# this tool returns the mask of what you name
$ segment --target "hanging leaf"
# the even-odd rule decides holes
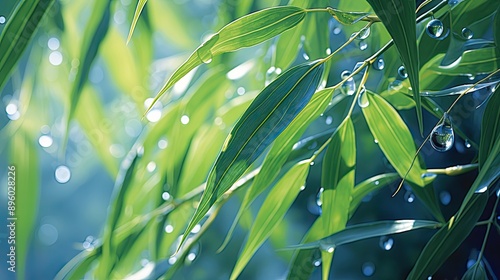
[[[368,2],[382,22],[393,39],[398,50],[407,73],[412,87],[414,101],[415,101],[420,134],[423,134],[423,124],[422,113],[419,90],[419,59],[416,34],[416,5],[415,1],[401,0],[366,0]]]
[[[290,123],[309,101],[318,86],[323,69],[321,62],[313,62],[297,66],[285,72],[263,90],[252,103],[237,123],[229,135],[207,179],[207,186],[197,209],[186,230],[188,233],[198,223],[211,207],[236,181],[264,150]],[[179,248],[185,240],[188,234],[184,234]]]
[[[362,12],[346,12],[336,9],[329,7],[327,9],[330,14],[339,22],[346,25],[350,25],[358,22],[362,20],[367,17],[370,13]]]
[[[304,185],[309,169],[310,161],[302,161],[292,167],[276,184],[267,196],[259,211],[253,223],[246,243],[239,257],[231,275],[230,279],[236,279],[254,254],[279,224]]]
[[[0,89],[1,89],[23,53],[30,41],[38,26],[55,1],[53,0],[27,0],[19,2],[19,3],[7,23],[5,27],[0,34]]]
[[[149,111],[157,100],[172,86],[194,68],[203,63],[210,63],[214,56],[224,53],[235,51],[239,49],[256,45],[276,36],[300,23],[305,16],[306,12],[304,9],[291,6],[280,6],[262,10],[240,18],[232,22],[225,26],[208,40],[196,49],[191,55],[172,75],[156,96],[152,104],[148,110]]]

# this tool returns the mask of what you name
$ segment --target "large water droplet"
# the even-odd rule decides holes
[[[360,88],[360,93],[358,97],[357,104],[358,102],[359,107],[364,108],[368,106],[369,104],[368,98],[366,92],[366,90],[364,86],[362,86],[361,90]]]
[[[363,275],[369,277],[373,275],[375,271],[375,265],[371,262],[367,262],[362,265],[362,271]]]
[[[71,172],[69,168],[66,166],[62,165],[58,167],[57,167],[55,171],[55,177],[56,181],[62,184],[66,183],[70,180],[71,176]]]
[[[353,78],[351,77],[345,81],[342,85],[341,89],[342,93],[346,94],[347,95],[352,95],[355,93],[356,89],[356,84]],[[343,80],[347,78],[351,73],[350,71],[346,70],[341,73],[341,79]]]
[[[363,40],[369,37],[369,36],[371,32],[370,27],[364,27],[366,28],[361,29],[357,38],[358,39]]]
[[[214,34],[214,35],[199,47],[196,52],[198,57],[202,62],[207,64],[211,62],[213,58],[213,54],[212,53],[211,48],[215,45],[219,38],[219,34]]]
[[[339,26],[335,26],[337,27],[334,27],[332,31],[334,35],[337,35],[341,33],[341,28]]]
[[[436,39],[440,38],[443,34],[444,30],[444,26],[442,22],[438,19],[433,19],[427,23],[426,30],[426,32],[431,38]]]
[[[473,38],[473,33],[469,28],[465,27],[464,27],[461,32],[462,32],[462,35],[464,39],[468,40]]]
[[[385,61],[381,58],[379,58],[373,65],[374,69],[379,70],[383,70],[385,66]]]
[[[83,249],[87,251],[92,251],[94,249],[95,245],[95,240],[93,236],[87,236],[85,240],[82,244]]]
[[[382,249],[387,251],[392,249],[394,242],[393,238],[391,238],[387,236],[381,236],[379,240],[379,245]]]
[[[406,79],[408,76],[408,75],[404,66],[402,64],[398,69],[398,74],[402,79]]]
[[[448,205],[451,201],[451,194],[447,191],[443,191],[439,193],[440,202],[444,205]]]
[[[454,132],[452,127],[451,122],[447,114],[445,114],[444,118],[442,123],[438,125],[433,129],[431,133],[430,140],[431,145],[436,151],[443,152],[450,150],[454,143]]]

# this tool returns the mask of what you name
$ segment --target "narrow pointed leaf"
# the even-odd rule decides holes
[[[402,178],[406,173],[410,168],[411,163],[416,153],[415,143],[409,130],[405,123],[396,110],[386,101],[378,95],[368,92],[366,93],[370,104],[362,110],[370,130],[374,137],[379,142],[379,146],[388,160]],[[417,158],[406,179],[422,187],[426,185],[421,176],[425,171]]]
[[[364,197],[372,192],[380,189],[397,180],[400,176],[396,173],[386,173],[388,174],[383,174],[372,177],[356,185],[353,191],[352,195],[352,199],[350,205],[350,215],[352,215],[359,205]]]
[[[487,104],[483,115],[481,127],[481,133],[479,153],[479,164],[482,169],[486,160],[490,155],[495,143],[499,141],[500,137],[500,90],[498,85],[495,90]]]
[[[301,190],[301,188],[305,183],[309,169],[310,161],[302,161],[291,168],[277,183],[270,192],[262,205],[249,233],[248,240],[245,245],[232,273],[230,279],[236,279],[254,254],[279,224],[284,217],[287,211]]]
[[[478,260],[477,262],[468,269],[464,275],[463,274],[462,280],[488,280],[487,274],[483,264],[482,261]]]
[[[317,241],[305,244],[303,244],[287,247],[291,249],[306,249],[319,248],[323,250],[327,250],[333,248],[346,244],[374,237],[382,236],[401,233],[423,228],[434,229],[441,227],[441,223],[433,221],[419,220],[397,220],[393,221],[380,221],[355,225],[347,227],[344,229],[332,235]]]
[[[300,23],[305,16],[306,12],[304,9],[291,6],[280,6],[262,10],[242,17],[232,22],[225,26],[208,40],[196,49],[191,55],[172,75],[156,96],[151,106],[171,87],[189,72],[200,64],[210,62],[214,56],[224,53],[235,51],[239,49],[256,45],[282,33]]]
[[[486,192],[481,194],[474,194],[471,200],[467,201],[462,206],[463,211],[460,211],[447,222],[429,241],[421,253],[407,279],[426,279],[438,270],[438,269],[445,261],[460,245],[471,232],[486,206],[488,195]]]
[[[127,39],[127,44],[129,43],[135,29],[135,27],[139,18],[140,15],[144,7],[147,2],[147,0],[138,0],[138,1],[135,12],[134,13],[133,20],[131,24],[130,30]]]
[[[326,108],[334,93],[334,89],[325,89],[315,93],[311,100],[290,124],[276,139],[273,144],[262,165],[261,170],[248,190],[233,223],[224,243],[221,248],[228,242],[237,223],[242,214],[253,201],[260,194],[275,180],[286,161],[296,143],[312,121],[316,119]]]
[[[500,54],[497,47],[487,47],[483,48],[465,51],[454,63],[447,66],[442,66],[438,63],[443,59],[444,55],[438,55],[429,61],[426,67],[428,71],[432,71],[433,75],[440,74],[457,76],[456,75],[468,76],[472,74],[476,75],[490,73],[500,68]]]
[[[419,92],[419,60],[416,33],[416,2],[405,0],[366,0],[370,5],[382,22],[393,39],[406,70],[413,90],[413,97],[415,101],[418,122],[420,133],[423,134],[423,125],[422,112]]]
[[[363,12],[346,12],[336,9],[329,7],[327,9],[330,14],[339,22],[346,25],[350,25],[360,21],[361,20],[365,18],[369,15],[369,13]]]
[[[323,69],[321,62],[313,62],[297,66],[285,72],[265,88],[256,98],[237,123],[229,135],[207,179],[207,185],[197,209],[186,230],[188,233],[198,223],[216,201],[226,192],[274,139],[282,132],[307,104],[318,86]],[[180,247],[188,234],[184,234]]]
[[[25,1],[18,1],[19,3],[8,20],[6,25],[0,35],[0,90],[7,80],[11,72],[14,68],[37,29],[38,26],[55,1],[56,0],[29,0]]]

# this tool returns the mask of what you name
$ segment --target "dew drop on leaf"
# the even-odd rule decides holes
[[[357,38],[358,39],[363,40],[369,37],[369,36],[371,32],[370,27],[366,27],[366,28],[361,29]]]
[[[324,189],[325,188],[320,188],[320,189],[316,197],[316,202],[317,206],[321,207],[322,205],[322,196]]]
[[[362,86],[361,90],[360,88],[360,93],[358,97],[357,104],[358,102],[359,107],[364,108],[366,108],[369,104],[369,102],[366,94],[366,90],[364,86]]]
[[[381,236],[379,240],[379,246],[384,250],[388,251],[392,249],[394,242],[393,238],[391,238],[387,236]]]
[[[398,70],[398,74],[402,79],[406,79],[408,76],[408,75],[404,66],[403,65],[399,67]]]
[[[312,256],[312,265],[316,267],[319,267],[321,264],[322,263],[321,254],[320,250],[315,250]]]
[[[444,26],[442,22],[438,19],[433,19],[427,23],[426,30],[426,32],[431,38],[436,39],[440,38],[443,34],[444,30]]]
[[[385,61],[381,58],[379,58],[373,65],[374,69],[379,70],[383,70],[385,66]]]
[[[450,150],[454,143],[454,132],[449,117],[445,114],[443,122],[438,125],[433,129],[431,133],[430,140],[431,145],[436,151],[443,152]]]
[[[473,33],[469,28],[465,27],[461,30],[463,38],[467,40],[472,39],[473,37]]]
[[[469,140],[467,138],[464,143],[464,144],[466,148],[471,148],[471,144]]]
[[[341,92],[347,95],[352,95],[355,93],[356,89],[356,85],[354,80],[352,77],[348,79],[342,84]],[[341,79],[343,80],[347,78],[351,73],[350,71],[346,70],[341,73]]]
[[[365,41],[361,41],[359,44],[359,49],[363,51],[367,49],[368,45]]]

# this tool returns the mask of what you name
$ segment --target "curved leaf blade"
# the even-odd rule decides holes
[[[396,173],[389,173],[385,174],[382,174],[369,178],[355,186],[354,191],[353,189],[352,197],[350,205],[350,217],[352,215],[359,205],[364,197],[370,193],[374,191],[378,190],[397,180],[400,176]]]
[[[255,99],[237,123],[227,138],[217,159],[207,179],[207,186],[203,194],[198,207],[186,230],[188,233],[198,223],[211,207],[236,181],[274,139],[282,132],[307,104],[318,86],[323,70],[322,62],[313,62],[294,67],[284,73],[265,88]],[[187,236],[185,233],[179,247],[183,244]]]
[[[366,0],[368,2],[382,22],[393,39],[406,70],[413,90],[413,98],[415,102],[420,133],[423,134],[423,122],[421,105],[419,92],[419,54],[417,46],[416,23],[416,5],[415,1],[401,0]]]
[[[129,43],[134,31],[137,24],[137,22],[142,11],[147,2],[147,0],[138,0],[138,1],[131,25],[127,39],[127,44]]]
[[[345,25],[350,25],[356,23],[365,18],[369,15],[369,13],[363,12],[345,12],[334,8],[328,7],[327,9],[328,11],[331,15],[333,17],[339,22]]]
[[[191,55],[172,75],[161,89],[154,99],[148,111],[165,92],[184,76],[200,64],[210,62],[214,56],[224,53],[235,51],[239,49],[256,45],[276,36],[293,27],[302,21],[306,13],[305,9],[291,6],[279,6],[258,11],[238,19],[225,26],[208,40],[196,49]]]
[[[239,257],[231,275],[230,279],[236,279],[254,254],[279,224],[284,217],[287,211],[301,190],[301,188],[304,184],[307,177],[310,165],[310,161],[305,160],[295,165],[280,179],[267,196],[259,211],[250,231],[248,239]]]
[[[500,136],[500,91],[498,85],[495,90],[487,104],[483,115],[481,127],[481,135],[479,149],[479,163],[480,167],[483,167],[494,146],[495,142],[499,142]]]
[[[47,12],[51,7],[55,1],[53,0],[32,0],[28,1],[21,1],[14,11],[0,35],[0,89],[8,78],[27,46],[41,21]]]
[[[464,275],[463,274],[462,280],[488,280],[487,274],[483,264],[479,259],[477,262],[468,269]]]

